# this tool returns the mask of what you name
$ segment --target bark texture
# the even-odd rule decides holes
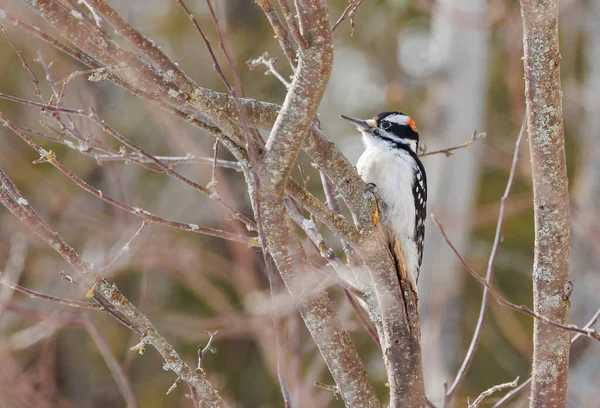
[[[537,1],[521,0],[524,43],[527,119],[533,179],[535,228],[535,247],[533,273],[534,311],[551,319],[565,323],[569,317],[569,284],[570,238],[569,200],[564,141],[558,29],[558,0]],[[532,372],[531,407],[564,407],[566,403],[570,338],[568,332],[545,324],[536,318],[534,325],[534,350]]]
[[[239,99],[200,87],[182,71],[151,41],[132,27],[102,0],[90,0],[91,6],[129,43],[127,47],[114,41],[110,35],[52,0],[23,0],[47,23],[78,49],[71,49],[31,26],[24,29],[92,68],[102,68],[107,79],[148,101],[152,102],[214,136],[235,156],[245,176],[262,242],[272,258],[326,363],[346,405],[350,407],[380,407],[377,396],[351,340],[324,289],[320,287],[284,205],[287,194],[292,194],[300,204],[355,249],[366,269],[364,275],[372,279],[359,290],[366,297],[379,332],[390,385],[390,407],[425,407],[418,317],[415,298],[399,290],[396,271],[384,239],[371,219],[376,200],[365,193],[365,185],[352,165],[318,128],[313,122],[330,75],[333,56],[331,25],[325,2],[321,0],[297,0],[293,3],[298,14],[284,13],[298,47],[296,58],[290,58],[292,66],[297,66],[293,80],[282,106],[249,99]],[[355,227],[292,180],[289,175],[302,148],[331,182],[352,213]],[[202,394],[214,392],[210,385],[192,377],[179,375],[194,386],[200,397],[212,406],[223,406],[221,397],[212,402]],[[247,127],[271,129],[267,143],[259,154]],[[270,22],[281,31],[282,27],[275,14],[270,13]],[[8,22],[23,27],[14,17],[6,16]],[[270,11],[269,1],[260,1],[261,6]],[[109,297],[108,288],[100,287],[101,293]]]

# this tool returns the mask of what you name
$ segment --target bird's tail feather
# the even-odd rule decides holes
[[[417,284],[416,280],[411,271],[407,271],[406,263],[402,254],[399,241],[396,235],[390,232],[389,233],[389,240],[390,250],[395,264],[398,277],[402,287],[404,287],[407,281],[409,282],[413,291],[417,294]]]

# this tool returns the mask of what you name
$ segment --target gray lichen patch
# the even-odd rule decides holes
[[[539,381],[545,384],[553,384],[556,380],[558,376],[558,370],[556,365],[552,362],[546,361],[542,361],[536,368],[537,373],[539,376]]]
[[[547,283],[551,283],[554,279],[554,278],[550,270],[547,269],[542,267],[536,267],[535,269],[534,267],[533,275],[532,275],[534,280],[541,280]]]

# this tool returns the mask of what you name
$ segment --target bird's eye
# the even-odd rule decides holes
[[[392,126],[390,122],[386,121],[382,121],[381,123],[381,127],[385,130],[389,129]]]

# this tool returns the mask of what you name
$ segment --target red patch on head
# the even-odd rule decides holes
[[[409,118],[408,118],[406,122],[411,129],[415,132],[417,132],[417,128],[415,123],[413,119]]]

